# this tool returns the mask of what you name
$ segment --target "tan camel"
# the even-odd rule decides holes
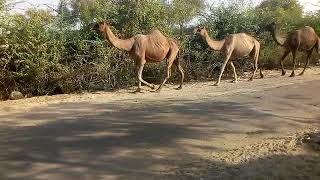
[[[267,28],[271,33],[274,40],[277,44],[285,48],[285,51],[280,61],[281,66],[282,70],[282,76],[284,76],[286,72],[285,71],[283,66],[283,62],[290,52],[292,53],[293,57],[293,68],[290,77],[294,77],[295,75],[296,54],[298,51],[305,52],[307,53],[307,57],[305,65],[303,71],[298,75],[303,75],[309,63],[310,59],[311,56],[314,49],[317,49],[318,53],[320,53],[320,41],[318,36],[315,32],[313,28],[306,26],[298,30],[290,32],[286,36],[282,36],[280,35],[278,25],[275,23],[271,23],[271,24],[267,26]]]
[[[114,46],[119,49],[129,52],[129,54],[135,61],[138,72],[138,78],[139,82],[136,92],[141,92],[141,83],[143,83],[149,87],[155,89],[154,85],[147,82],[142,78],[142,74],[145,63],[158,63],[162,62],[167,57],[167,64],[166,77],[156,91],[159,92],[171,75],[171,68],[173,64],[177,67],[181,76],[180,87],[179,85],[178,89],[182,89],[183,82],[184,78],[184,73],[179,61],[177,57],[179,52],[179,48],[177,44],[174,39],[167,38],[158,30],[153,30],[150,34],[146,35],[139,34],[131,38],[123,40],[116,37],[111,30],[110,25],[106,22],[102,22],[94,24],[94,29],[99,32]]]
[[[251,55],[249,56],[253,56],[254,60],[254,69],[252,77],[249,79],[252,81],[258,68],[258,63],[260,51],[260,43],[254,38],[244,33],[233,34],[229,35],[224,39],[219,41],[211,39],[208,34],[208,33],[204,27],[202,28],[197,28],[194,30],[194,34],[199,34],[206,41],[210,48],[214,50],[222,52],[225,57],[225,60],[221,69],[221,71],[218,80],[215,84],[217,86],[220,84],[221,78],[226,66],[229,61],[234,73],[234,82],[237,82],[237,76],[235,67],[233,63],[233,61],[239,58],[245,57]],[[259,64],[260,70],[260,75],[262,79],[263,77],[262,70],[260,65]]]

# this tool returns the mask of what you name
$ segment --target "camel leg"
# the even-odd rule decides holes
[[[238,80],[235,67],[232,61],[230,61],[230,64],[233,70],[234,74],[234,81],[232,82],[237,83],[238,81],[236,80]]]
[[[249,81],[253,81],[253,79],[255,75],[258,68],[258,64],[260,49],[260,45],[256,43],[255,45],[255,49],[254,62],[254,68],[252,76],[249,80]],[[262,72],[261,73],[261,68],[260,71],[260,76]]]
[[[282,70],[282,75],[283,77],[286,73],[283,66],[283,62],[286,57],[287,57],[290,52],[291,51],[286,50],[288,51],[285,51],[285,52],[281,59],[280,58],[280,63]]]
[[[312,50],[308,52],[306,61],[303,71],[298,75],[301,76],[304,74],[304,73],[306,69],[309,64],[311,55],[312,55]]]
[[[260,71],[260,77],[263,78],[264,78],[264,76],[262,72],[262,67],[261,63],[258,64]]]
[[[138,81],[139,79],[138,90],[137,88],[136,92],[141,92],[141,83],[143,83],[149,87],[153,89],[156,87],[154,85],[147,82],[143,80],[142,75],[142,74],[144,67],[145,63],[141,63],[138,68]]]
[[[181,77],[180,86],[176,89],[178,90],[182,89],[184,79],[184,75],[183,68],[181,66],[179,59],[176,59],[174,62],[176,66],[177,67]]]
[[[256,61],[254,64],[254,70],[252,75],[249,80],[249,81],[253,81],[255,75],[257,70],[258,70],[258,65]]]
[[[171,69],[173,62],[173,60],[169,58],[168,61],[167,68],[166,72],[167,74],[165,78],[162,83],[156,91],[156,92],[160,92],[160,91],[166,82],[167,82],[171,75]]]
[[[228,62],[232,54],[232,51],[228,51],[228,53],[227,53],[225,61],[222,66],[220,74],[218,80],[215,84],[215,86],[219,86],[223,72],[224,72],[226,65]]]
[[[137,92],[135,93],[141,92],[141,87],[142,85],[140,80],[139,79],[139,74],[141,66],[136,65],[137,74],[138,82],[138,87],[135,92]],[[143,70],[143,67],[142,68]]]
[[[292,50],[293,60],[293,65],[292,72],[290,76],[291,77],[295,77],[295,73],[296,61],[296,50],[294,50],[293,52]]]
[[[177,56],[178,56],[179,48],[174,42],[170,41],[170,45],[171,45],[169,54],[167,62],[167,73],[166,77],[162,83],[156,91],[156,92],[160,92],[160,91],[164,85],[168,80],[171,76],[171,71],[172,63],[173,65],[174,61],[178,61]],[[184,77],[185,76],[182,76],[182,82]],[[179,70],[180,72],[180,69]],[[182,73],[183,75],[183,72]]]

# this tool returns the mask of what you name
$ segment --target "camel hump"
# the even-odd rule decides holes
[[[148,33],[148,36],[150,39],[151,40],[154,42],[167,42],[168,44],[168,39],[157,29],[153,30],[149,35]]]
[[[252,32],[245,32],[243,33],[239,33],[243,36],[249,37],[253,38],[255,34]]]
[[[136,37],[144,37],[146,35],[142,34],[137,34]]]
[[[313,28],[309,26],[306,26],[303,28],[311,31],[315,31],[314,30]]]
[[[310,26],[306,26],[302,29],[300,29],[302,32],[307,33],[311,33],[315,34],[315,30],[311,27]]]
[[[229,35],[229,37],[238,38],[243,38],[241,39],[246,38],[251,38],[249,39],[253,38],[250,34],[244,33],[236,33],[238,34],[233,34]]]
[[[154,35],[159,36],[159,35],[163,36],[163,35],[160,30],[156,29],[155,29],[151,31],[150,35]]]
[[[309,26],[305,26],[306,29],[312,29],[313,31],[313,28]]]

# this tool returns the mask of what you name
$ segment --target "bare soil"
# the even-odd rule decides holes
[[[114,180],[135,179],[139,180],[162,179],[195,179],[199,180],[216,179],[320,179],[320,153],[305,146],[305,134],[318,133],[320,126],[320,67],[313,67],[306,70],[306,75],[293,78],[286,76],[282,77],[278,71],[266,71],[264,79],[256,79],[252,82],[247,82],[248,75],[235,84],[228,80],[223,81],[219,87],[213,86],[214,82],[194,82],[186,84],[182,90],[175,90],[176,85],[168,85],[159,93],[154,93],[145,88],[143,93],[133,94],[134,87],[114,92],[103,92],[37,97],[21,100],[0,102],[0,179],[35,179],[84,180],[101,179]]]

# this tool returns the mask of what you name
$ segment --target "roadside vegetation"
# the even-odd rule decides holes
[[[304,13],[302,7],[297,0],[264,0],[259,5],[247,0],[234,0],[209,6],[204,0],[101,0],[61,0],[57,9],[44,10],[33,8],[26,10],[24,14],[10,13],[10,1],[0,0],[0,99],[7,99],[12,91],[19,91],[26,95],[34,96],[87,91],[106,90],[111,90],[133,85],[136,81],[134,69],[134,63],[125,53],[114,48],[92,30],[91,25],[95,22],[105,20],[112,24],[116,33],[123,38],[127,38],[139,33],[147,33],[156,27],[166,35],[177,39],[182,49],[180,57],[184,68],[187,80],[205,80],[216,77],[219,65],[223,60],[219,54],[208,49],[207,45],[198,37],[192,37],[192,29],[197,26],[205,26],[213,38],[222,39],[228,34],[240,32],[248,32],[257,38],[262,43],[262,50],[260,58],[264,69],[274,69],[279,67],[278,63],[282,50],[273,41],[270,34],[263,28],[268,24],[275,21],[279,23],[283,32],[287,32],[306,25],[312,26],[320,35],[320,12]],[[164,70],[165,62],[161,66],[155,65],[147,65],[144,74],[145,79],[151,82],[159,82],[164,76]],[[235,63],[239,73],[252,70],[251,61],[241,60]],[[318,55],[314,53],[312,63],[318,63]],[[299,61],[303,62],[305,57],[299,54]],[[288,66],[292,61],[286,61]],[[177,74],[171,81],[175,81]]]

